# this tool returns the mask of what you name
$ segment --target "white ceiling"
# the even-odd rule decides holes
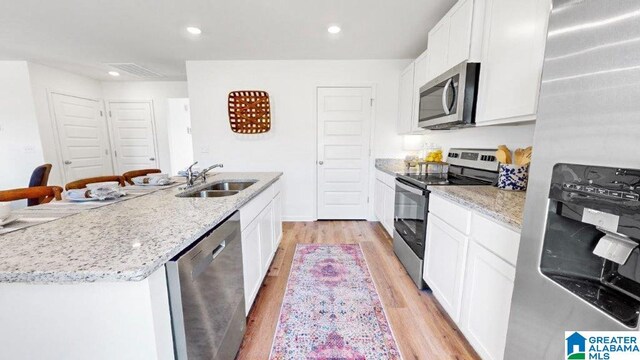
[[[0,5],[0,60],[29,60],[102,80],[114,80],[105,73],[111,69],[105,63],[136,63],[166,76],[163,80],[185,79],[185,60],[262,59],[391,59],[414,58],[426,48],[427,32],[455,2],[455,0],[141,0],[3,0]],[[187,33],[185,26],[199,26],[203,32],[198,38]],[[342,31],[338,36],[327,33],[327,27],[332,24],[340,24]],[[125,81],[134,77],[122,76]]]

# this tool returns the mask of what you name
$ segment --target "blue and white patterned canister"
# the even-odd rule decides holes
[[[527,189],[528,178],[529,168],[529,164],[522,166],[510,164],[500,164],[499,169],[498,188],[506,190],[510,190],[523,191]]]

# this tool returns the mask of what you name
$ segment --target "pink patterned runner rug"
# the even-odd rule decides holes
[[[401,357],[359,244],[334,245],[299,244],[296,250],[272,347],[270,359],[333,359],[356,360],[401,359]]]

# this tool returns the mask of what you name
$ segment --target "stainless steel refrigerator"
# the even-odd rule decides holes
[[[550,16],[537,121],[535,126],[534,149],[521,238],[505,354],[505,359],[564,359],[565,330],[637,330],[640,304],[640,264],[637,244],[640,238],[640,148],[640,0],[555,0]],[[602,254],[602,243],[628,241],[628,250],[613,254]]]

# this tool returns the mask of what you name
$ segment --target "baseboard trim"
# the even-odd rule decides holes
[[[312,217],[294,216],[283,216],[282,219],[283,222],[310,222],[317,221],[317,219]]]

